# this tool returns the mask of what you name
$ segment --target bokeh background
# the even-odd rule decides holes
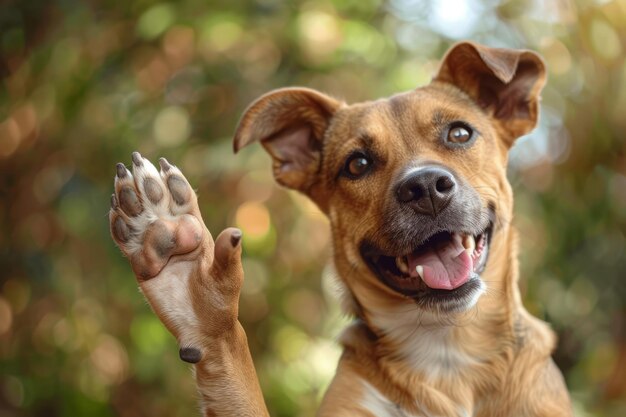
[[[567,378],[578,416],[626,416],[626,0],[417,0],[215,1],[13,0],[0,5],[0,416],[196,416],[195,386],[189,367],[177,358],[177,345],[154,317],[137,290],[129,267],[109,238],[107,215],[116,161],[130,162],[130,151],[138,150],[152,161],[163,155],[181,167],[198,191],[205,220],[214,233],[231,224],[243,228],[246,281],[241,299],[241,314],[272,416],[312,416],[340,353],[333,341],[343,324],[323,263],[330,253],[327,222],[307,200],[272,184],[269,161],[258,145],[233,156],[230,142],[238,117],[251,99],[273,88],[297,84],[317,88],[353,102],[387,95],[428,83],[444,51],[457,39],[470,39],[496,46],[523,47],[540,51],[549,65],[549,82],[544,94],[541,125],[533,134],[518,141],[511,154],[510,178],[516,189],[516,223],[521,233],[523,295],[529,311],[550,322],[561,338],[555,359]]]

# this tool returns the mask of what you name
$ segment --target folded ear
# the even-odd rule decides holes
[[[315,175],[320,169],[322,141],[331,119],[342,103],[328,96],[314,90],[305,88],[286,88],[272,91],[259,98],[248,107],[241,119],[235,134],[234,143],[235,152],[252,142],[260,141],[273,160],[273,170],[276,181],[284,186],[307,193],[315,181]]]
[[[531,51],[488,47],[468,42],[462,42],[453,46],[445,56],[435,80],[453,84],[469,95],[475,102],[496,119],[507,137],[503,138],[511,145],[516,138],[530,132],[537,124],[540,97],[540,93],[546,81],[545,65],[539,55]]]

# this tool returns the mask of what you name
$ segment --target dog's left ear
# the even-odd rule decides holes
[[[540,94],[546,80],[545,66],[540,56],[531,51],[488,47],[468,42],[462,42],[453,46],[445,56],[435,80],[453,84],[466,93],[498,122],[506,136],[504,139],[511,145],[516,138],[530,132],[536,125],[538,117]]]
[[[273,160],[273,171],[275,179],[279,184],[305,193],[310,194],[320,167],[323,138],[333,116],[343,103],[315,90],[304,88],[284,88],[269,92],[252,103],[244,113],[240,121],[234,137],[234,152],[253,142],[260,141]]]

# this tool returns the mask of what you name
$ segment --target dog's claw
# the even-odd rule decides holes
[[[118,206],[118,202],[116,197],[114,193],[113,195],[112,193],[110,201],[111,207],[112,209],[116,209]]]
[[[131,157],[134,165],[138,167],[142,165],[143,163],[142,157],[140,153],[136,151],[131,154]]]
[[[121,179],[122,178],[126,177],[127,173],[127,170],[124,164],[122,163],[118,163],[116,166],[117,173],[117,177]]]
[[[163,157],[161,157],[158,162],[163,172],[166,172],[170,170],[171,166],[167,160]]]
[[[242,236],[242,232],[239,230],[235,230],[231,235],[231,239],[230,237],[232,247],[234,248],[238,245],[241,240]]]

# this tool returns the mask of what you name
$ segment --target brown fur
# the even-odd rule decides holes
[[[245,111],[234,139],[235,150],[259,140],[272,158],[275,180],[310,197],[330,219],[334,252],[333,263],[346,294],[346,308],[357,320],[342,336],[343,354],[335,377],[318,412],[320,416],[371,416],[373,412],[393,416],[570,416],[571,408],[563,379],[550,357],[556,339],[548,326],[523,310],[518,287],[517,239],[511,223],[513,212],[512,190],[506,178],[507,153],[515,138],[529,132],[537,123],[539,94],[545,82],[544,62],[533,52],[491,48],[463,42],[450,49],[431,85],[389,98],[350,106],[314,90],[299,88],[277,90],[260,98]],[[358,248],[366,240],[392,253],[398,243],[385,232],[392,202],[390,189],[406,167],[437,164],[447,167],[477,195],[483,208],[495,211],[496,218],[487,266],[481,277],[489,289],[472,308],[459,312],[427,311],[380,281],[364,262]],[[130,253],[126,229],[119,222],[138,215],[148,202],[130,197],[127,179],[118,171],[121,208],[115,204],[111,214],[112,236],[131,258],[136,273],[138,265],[158,279],[176,262],[195,261],[189,272],[188,289],[193,319],[191,325],[175,320],[167,299],[148,279],[144,292],[158,315],[183,346],[192,346],[202,350],[202,359],[195,368],[205,416],[267,415],[243,332],[237,320],[237,299],[242,277],[238,246],[223,233],[214,245],[206,227],[195,241],[188,236],[201,230],[196,225],[181,229],[180,241],[195,242],[191,251],[171,248],[157,238],[156,225],[148,226],[140,253]],[[178,213],[181,225],[185,215],[202,221],[187,181],[166,169],[161,171],[175,205],[191,204],[187,214]],[[471,146],[460,149],[442,146],[443,127],[459,120],[469,123],[480,136]],[[353,150],[365,148],[377,161],[371,173],[355,182],[339,174]],[[162,191],[150,182],[149,200]],[[160,259],[146,260],[145,256],[161,249]],[[175,232],[176,226],[157,226]]]

